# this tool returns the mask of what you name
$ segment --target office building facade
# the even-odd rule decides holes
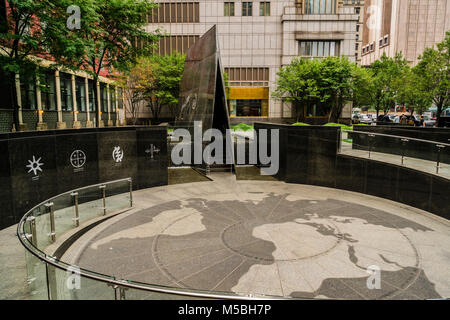
[[[365,0],[364,7],[365,15],[365,22],[363,26],[362,65],[369,65],[376,60],[380,58],[383,54],[392,57],[401,52],[410,65],[416,65],[419,57],[427,47],[431,47],[444,39],[446,31],[450,30],[450,0]]]
[[[160,27],[168,35],[160,40],[159,53],[166,54],[176,50],[184,53],[196,39],[214,25],[218,28],[222,64],[229,78],[229,108],[231,118],[246,119],[262,119],[279,120],[292,118],[291,105],[274,99],[270,96],[276,86],[277,73],[281,67],[288,64],[295,58],[302,56],[306,58],[320,58],[330,56],[347,56],[351,61],[355,61],[356,33],[359,16],[353,5],[346,5],[343,0],[283,0],[261,1],[231,1],[203,0],[192,2],[177,0],[159,0],[160,6],[148,18],[147,30],[152,31]]]

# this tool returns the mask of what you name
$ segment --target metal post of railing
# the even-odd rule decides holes
[[[102,190],[103,207],[103,215],[106,215],[106,192],[105,188],[106,190],[106,185],[102,185],[98,188]]]
[[[439,172],[440,164],[440,157],[442,148],[446,148],[445,147],[444,145],[436,145],[437,149],[438,147],[437,154],[437,159],[436,170],[436,174],[440,173]]]
[[[71,196],[74,197],[74,208],[75,218],[73,219],[75,222],[76,227],[80,226],[79,225],[79,215],[78,198],[78,192],[75,192],[71,193]]]
[[[133,189],[132,184],[132,180],[130,177],[129,182],[129,190],[130,196],[129,194],[130,200],[130,207],[134,206],[133,205],[133,198],[132,193]]]
[[[404,138],[400,140],[402,141],[401,157],[401,165],[404,165],[405,146],[406,142],[410,141],[409,140]]]
[[[36,228],[36,224],[35,217],[34,216],[30,216],[28,217],[27,217],[26,221],[30,223],[31,238],[31,242],[36,248],[37,246],[37,239]]]
[[[50,232],[49,236],[50,236],[52,242],[55,242],[56,238],[55,225],[54,208],[53,209],[54,203],[52,202],[50,202],[45,204],[45,207],[49,209],[50,210],[49,214],[50,222]]]
[[[369,148],[368,152],[369,151],[368,157],[370,160],[371,156],[371,152],[372,146],[373,137],[375,137],[375,135],[373,134],[368,134],[369,140]]]

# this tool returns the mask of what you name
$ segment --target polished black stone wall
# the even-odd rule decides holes
[[[376,136],[370,137],[365,134],[350,134],[353,140],[352,149],[368,150],[370,145],[372,151],[399,155],[433,161],[437,161],[438,155],[436,143],[428,143],[428,141],[442,143],[450,144],[450,128],[435,128],[400,126],[390,126],[385,125],[381,126],[354,126],[354,131],[375,133],[397,136],[395,137],[381,136]],[[439,156],[440,162],[446,163],[450,163],[450,147],[442,148]],[[422,141],[410,140],[406,142],[397,137],[403,137],[418,139],[426,141]]]
[[[2,191],[0,198],[0,230],[18,222],[27,211],[37,204],[58,194],[80,187],[123,178],[133,177],[133,189],[145,188],[160,185],[168,184],[167,156],[167,127],[120,127],[118,128],[107,128],[36,131],[0,134],[0,187]],[[149,151],[152,144],[159,150],[151,157]],[[121,188],[125,191],[127,187],[125,183]]]
[[[168,185],[168,173],[167,169],[168,165],[168,152],[167,135],[166,130],[161,130],[157,127],[149,127],[136,130],[137,140],[137,153],[138,169],[139,175],[137,180],[140,189],[164,185]]]
[[[256,123],[255,129],[265,128],[270,129],[276,128],[280,129],[280,136],[285,135],[284,139],[280,139],[280,173],[274,177],[285,182],[315,185],[342,189],[371,195],[399,202],[428,211],[450,220],[450,180],[442,177],[393,164],[345,155],[338,153],[340,141],[340,128],[317,126],[290,126]]]

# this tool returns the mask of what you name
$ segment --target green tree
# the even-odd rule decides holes
[[[155,120],[158,120],[160,114],[163,108],[167,107],[175,119],[180,89],[181,78],[184,70],[185,56],[175,51],[171,54],[162,56],[144,56],[139,58],[136,63],[126,74],[126,96],[130,96],[129,113],[133,116],[139,108],[140,104],[144,101],[151,111]]]
[[[374,99],[375,86],[374,79],[373,71],[369,68],[361,67],[355,64],[352,71],[353,75],[353,84],[352,88],[353,92],[353,107],[363,108],[362,107],[372,106]]]
[[[402,104],[406,106],[412,115],[415,111],[417,114],[421,114],[427,110],[432,104],[432,100],[429,93],[423,91],[420,87],[421,78],[415,73],[413,69],[408,68],[404,70],[403,74],[399,80],[397,96],[397,101]]]
[[[115,69],[125,71],[134,65],[137,61],[138,57],[152,54],[156,42],[160,37],[159,29],[154,32],[147,32],[144,27],[147,25],[146,15],[150,13],[158,5],[149,0],[89,0],[94,4],[95,10],[92,14],[96,17],[97,23],[87,27],[81,28],[78,33],[79,38],[85,45],[85,51],[83,57],[77,67],[84,69],[93,76],[95,84],[97,83],[101,72],[106,69],[109,70]],[[97,86],[94,86],[95,90],[95,101],[96,109],[97,125],[99,124],[98,113],[99,108]]]
[[[298,58],[292,61],[289,65],[283,66],[277,74],[278,76],[276,84],[276,89],[272,94],[273,97],[293,104],[295,110],[297,122],[301,119],[303,115],[302,111],[310,105],[321,101],[320,75],[321,69],[321,65],[319,60],[313,60]]]
[[[437,48],[427,48],[419,58],[419,62],[414,69],[414,72],[419,80],[418,83],[420,90],[424,95],[428,95],[437,108],[437,123],[439,123],[439,119],[443,109],[446,106],[450,103],[450,31],[448,31],[444,40],[437,44]]]
[[[397,54],[394,58],[388,57],[384,53],[382,57],[371,64],[371,68],[374,76],[374,105],[378,118],[379,111],[383,111],[385,114],[392,108],[394,108],[397,101],[397,94],[400,86],[402,85],[401,80],[405,71],[409,68],[406,61],[401,54]]]
[[[353,66],[350,62],[347,57],[327,57],[321,61],[322,69],[320,86],[321,84],[322,100],[327,101],[331,107],[328,113],[328,122],[337,122],[341,115],[344,105],[348,102],[352,100],[353,94],[353,74],[352,72]]]
[[[317,59],[312,60],[299,58],[294,60],[288,65],[280,69],[278,73],[277,87],[273,94],[274,97],[288,102],[292,102],[296,108],[296,117],[298,122],[302,116],[302,111],[315,104],[320,110],[322,114],[328,114],[329,121],[336,122],[340,115],[345,104],[352,99],[352,81],[353,77],[352,70],[352,65],[346,57],[329,57],[321,60]]]
[[[8,7],[6,21],[2,21],[2,26],[0,34],[0,68],[8,77],[8,83],[11,88],[11,100],[13,104],[13,113],[15,128],[19,130],[18,110],[21,106],[17,106],[17,92],[15,84],[15,74],[23,75],[21,81],[27,85],[27,81],[34,81],[34,74],[40,70],[36,64],[38,57],[52,59],[57,64],[63,62],[79,60],[85,49],[85,43],[79,39],[75,32],[67,27],[67,22],[69,15],[66,11],[71,4],[79,7],[81,15],[85,17],[81,24],[88,26],[95,23],[95,16],[92,15],[94,7],[91,0],[8,0]]]

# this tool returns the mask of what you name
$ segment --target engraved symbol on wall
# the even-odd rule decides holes
[[[30,169],[28,171],[27,173],[34,172],[32,173],[36,176],[39,170],[41,172],[43,171],[41,167],[45,164],[43,163],[41,163],[41,157],[36,160],[34,154],[32,160],[28,160],[28,165],[25,166]]]
[[[70,156],[70,161],[71,165],[75,168],[80,168],[84,166],[86,162],[86,154],[81,150],[74,150]]]
[[[157,148],[153,143],[152,145],[151,143],[150,148],[149,148],[145,150],[145,153],[150,154],[150,159],[154,159],[154,155],[157,154],[159,154],[160,150],[161,149]]]
[[[113,151],[112,154],[113,160],[117,163],[118,163],[122,162],[124,154],[123,150],[119,147],[121,146],[116,146]]]

